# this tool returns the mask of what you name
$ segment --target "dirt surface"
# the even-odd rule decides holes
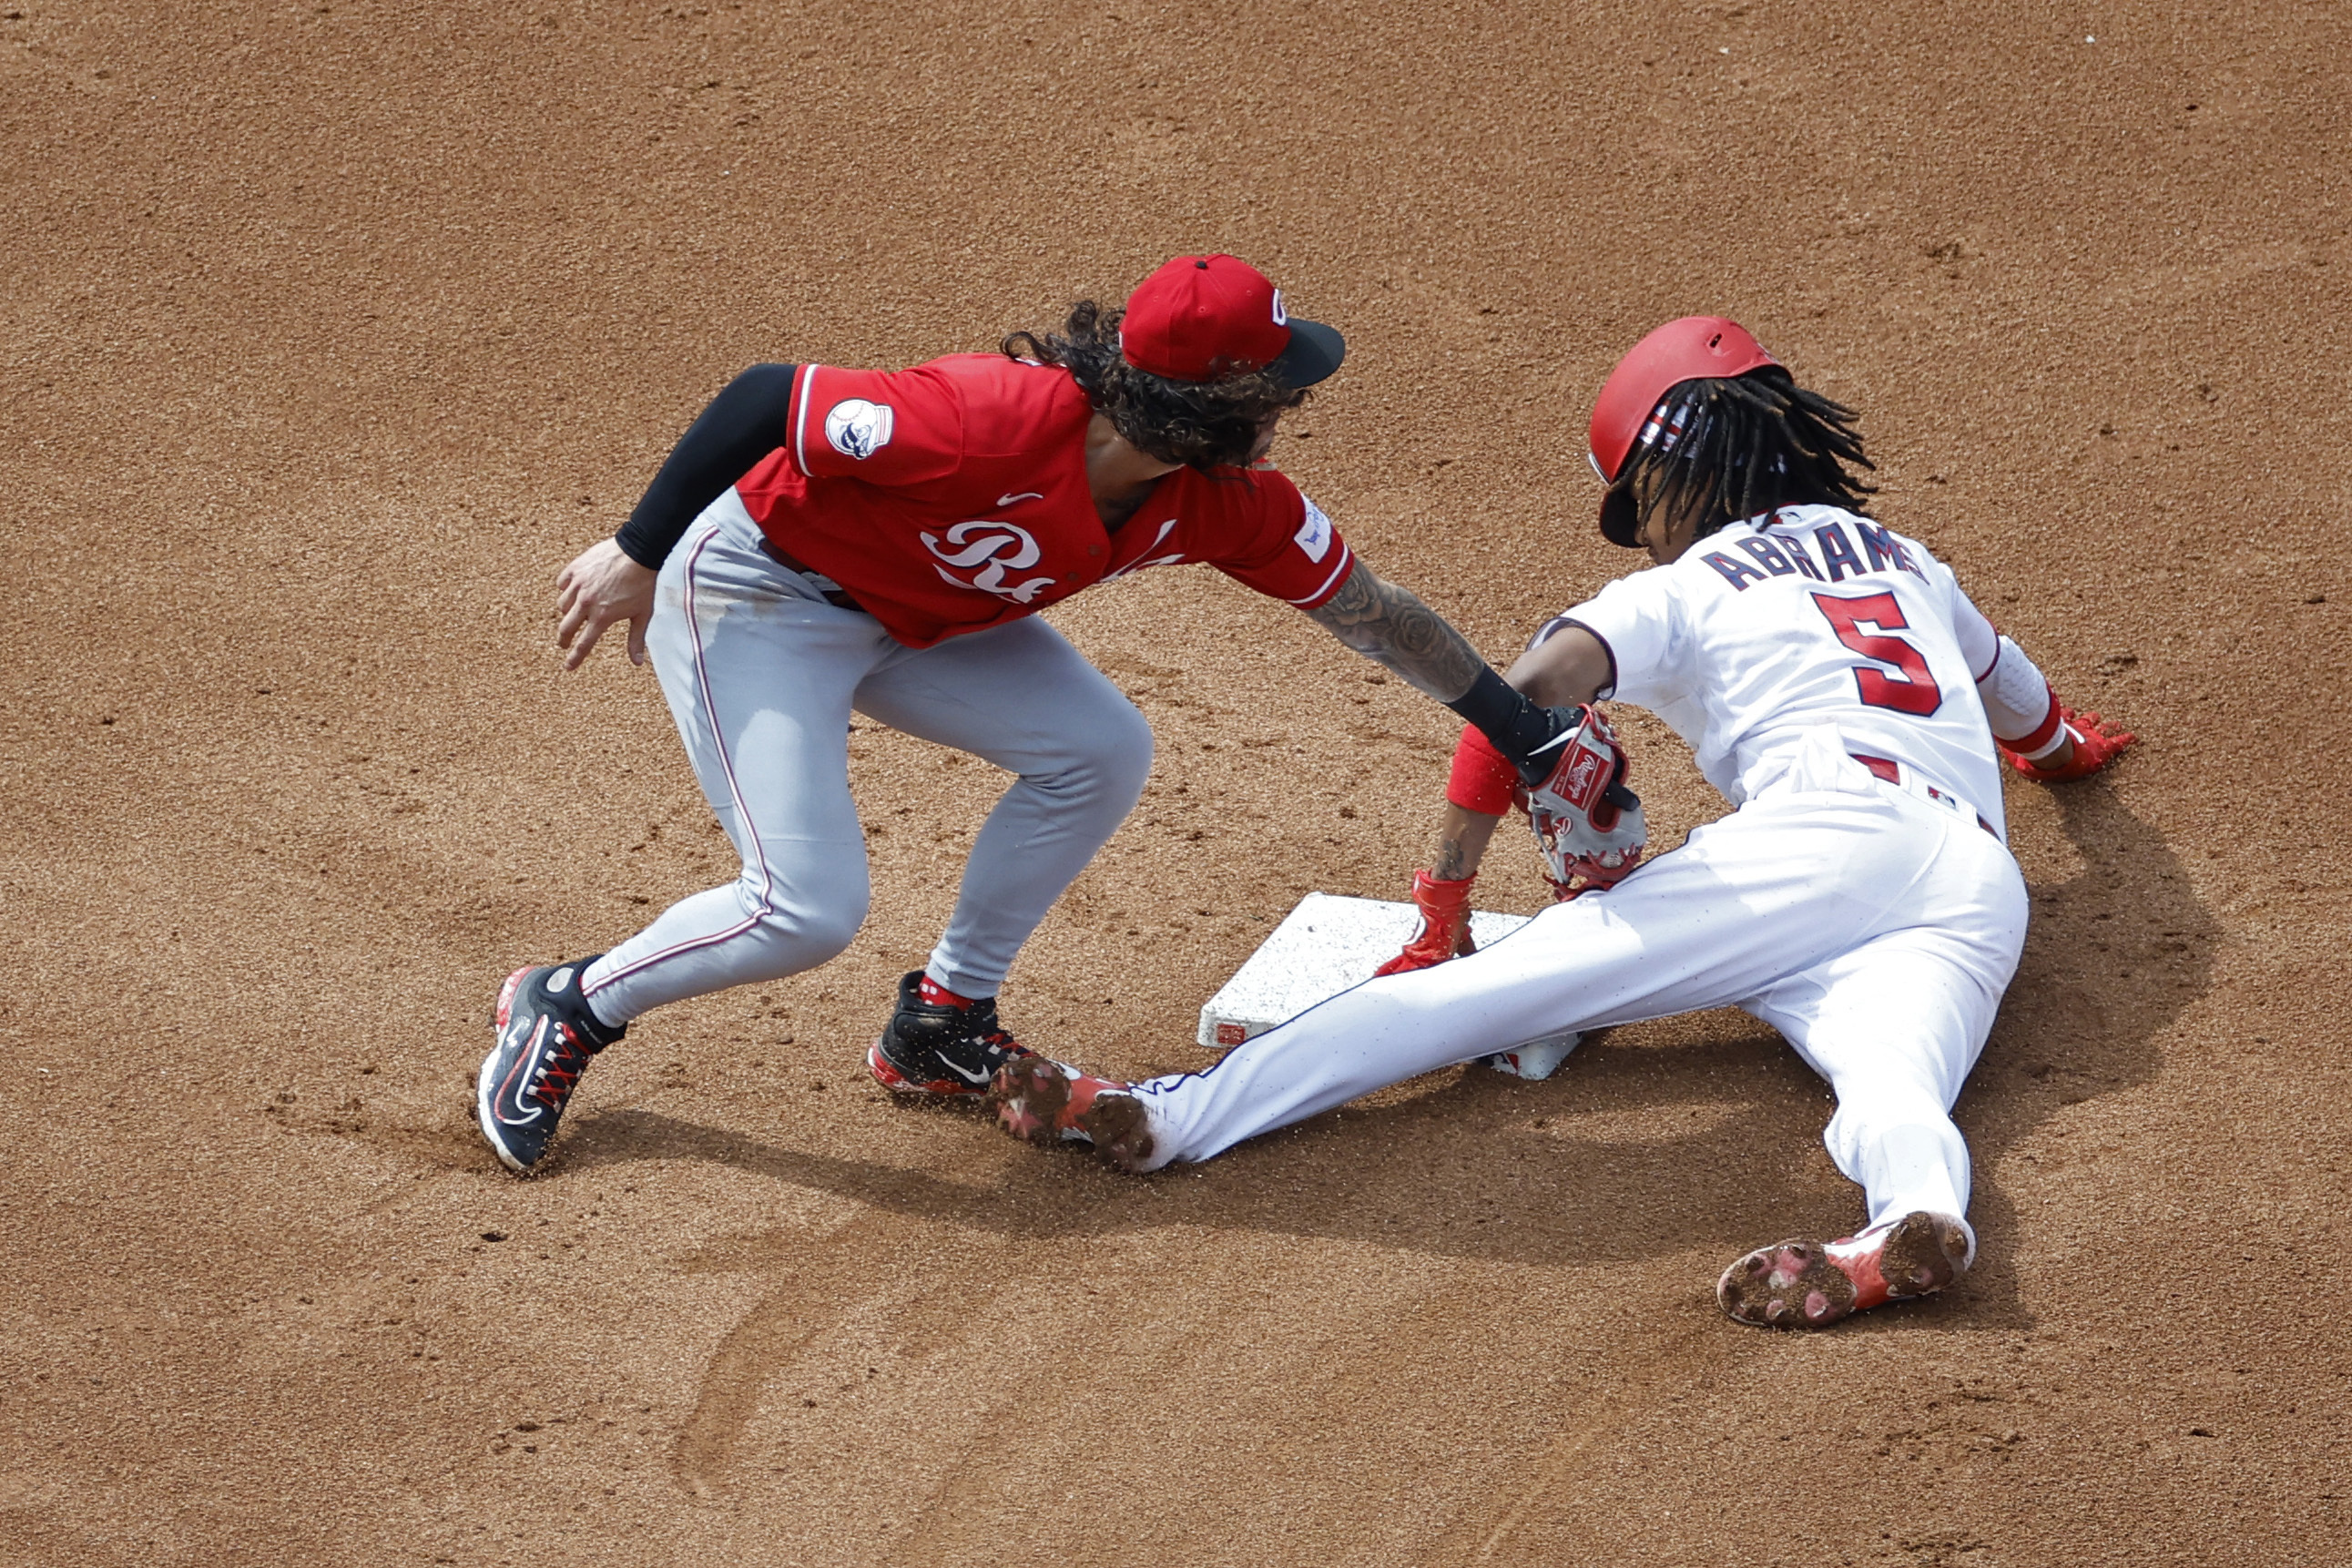
[[[1819,5],[1076,6],[217,5],[7,0],[0,30],[0,511],[15,588],[0,709],[0,1560],[23,1564],[406,1563],[2313,1563],[2347,1561],[2347,1219],[2345,632],[2347,18],[2342,6]],[[468,1084],[507,969],[604,947],[730,868],[650,679],[610,653],[562,678],[550,640],[553,573],[621,518],[685,421],[742,365],[789,357],[889,365],[976,347],[1201,247],[1252,257],[1353,351],[1276,453],[1374,563],[1452,614],[1494,656],[1630,563],[1591,533],[1582,421],[1615,354],[1670,314],[1722,310],[1866,417],[1893,523],[1927,538],[2074,700],[2125,718],[2144,742],[2109,779],[2010,799],[2037,918],[2020,977],[1958,1114],[1978,1153],[1983,1264],[1946,1298],[1808,1338],[1736,1328],[1710,1304],[1717,1270],[1759,1242],[1850,1228],[1860,1208],[1819,1147],[1823,1090],[1769,1032],[1734,1014],[1618,1031],[1543,1085],[1448,1072],[1193,1169],[1139,1181],[1011,1143],[973,1116],[886,1104],[857,1068],[896,977],[929,948],[997,773],[870,726],[853,744],[877,891],[858,944],[820,973],[655,1014],[588,1077],[559,1161],[527,1184],[502,1174],[471,1128]],[[1195,1064],[1194,1010],[1307,889],[1396,897],[1425,849],[1451,723],[1294,614],[1205,571],[1158,571],[1081,597],[1054,616],[1150,713],[1162,742],[1150,795],[1031,944],[1004,994],[1008,1019],[1040,1044],[1111,1069]],[[1722,808],[1648,721],[1632,733],[1664,842]],[[1482,902],[1534,909],[1534,870],[1507,855]]]

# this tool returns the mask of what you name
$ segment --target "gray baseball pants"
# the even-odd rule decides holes
[[[808,971],[844,951],[863,923],[870,896],[864,837],[847,779],[847,730],[853,710],[909,734],[972,753],[1017,775],[974,840],[951,921],[926,965],[933,981],[964,996],[993,996],[1027,935],[1138,802],[1150,766],[1153,741],[1143,715],[1055,628],[1034,616],[917,651],[894,641],[873,616],[830,604],[810,578],[780,563],[731,489],[700,515],[661,570],[647,638],[652,661],[703,791],[742,861],[735,881],[686,898],[586,970],[583,989],[599,1018],[618,1025],[669,1001]]]

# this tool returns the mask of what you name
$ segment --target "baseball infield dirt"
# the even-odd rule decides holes
[[[2346,930],[2347,322],[2349,20],[2340,5],[704,5],[9,3],[0,16],[0,510],[15,595],[0,709],[0,1557],[17,1564],[449,1563],[2315,1563],[2347,1559]],[[816,973],[655,1014],[589,1075],[551,1169],[512,1180],[473,1131],[468,1084],[506,970],[601,948],[729,867],[651,679],[607,649],[567,679],[551,645],[553,574],[620,521],[682,425],[734,371],[762,359],[892,365],[974,348],[1209,247],[1250,257],[1353,348],[1276,453],[1378,568],[1418,588],[1501,659],[1537,620],[1630,565],[1593,533],[1582,421],[1614,356],[1668,315],[1733,313],[1809,380],[1864,410],[1891,522],[1928,540],[2075,702],[2126,720],[2143,742],[2109,776],[2009,801],[2037,921],[2000,1024],[1958,1111],[1977,1152],[1984,1264],[1945,1298],[1805,1337],[1732,1326],[1708,1294],[1731,1257],[1782,1235],[1841,1233],[1860,1211],[1817,1143],[1824,1091],[1772,1035],[1733,1013],[1615,1032],[1538,1085],[1475,1069],[1431,1077],[1203,1166],[1139,1180],[1012,1143],[974,1115],[886,1103],[859,1053],[946,914],[961,855],[1003,775],[882,730],[853,738],[878,893],[856,947]],[[1053,616],[1150,713],[1161,744],[1148,799],[1026,951],[1003,1005],[1033,1043],[1113,1070],[1196,1064],[1194,1011],[1305,890],[1399,897],[1425,851],[1452,723],[1295,614],[1202,570],[1142,574]],[[1637,779],[1665,844],[1721,809],[1668,732],[1634,720]],[[1502,854],[1483,904],[1537,908],[1533,858]]]

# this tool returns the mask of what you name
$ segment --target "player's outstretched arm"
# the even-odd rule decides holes
[[[1494,672],[1457,630],[1409,590],[1380,577],[1359,557],[1337,595],[1307,613],[1349,647],[1378,661],[1475,726],[1531,787],[1545,778],[1558,763],[1560,746],[1582,720],[1579,710],[1545,706]]]
[[[1457,630],[1409,590],[1381,579],[1360,557],[1337,595],[1307,614],[1347,646],[1383,665],[1419,690],[1443,703],[1454,703],[1471,689],[1486,663]]]
[[[2043,783],[2062,783],[2083,778],[2105,767],[2137,739],[2095,712],[2079,713],[2061,702],[2049,680],[2011,638],[2000,634],[1964,595],[1958,595],[1954,622],[1964,656],[1983,671],[1975,680],[1990,728],[2002,755],[2021,773]]]

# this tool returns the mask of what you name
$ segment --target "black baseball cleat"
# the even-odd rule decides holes
[[[977,1000],[962,1006],[924,1001],[919,993],[923,975],[920,970],[906,974],[898,984],[896,1010],[868,1054],[868,1068],[877,1083],[901,1094],[978,1098],[985,1094],[998,1069],[1010,1060],[1032,1054],[1000,1026],[994,998]]]
[[[505,982],[492,1018],[497,1041],[483,1063],[477,1082],[478,1118],[484,1135],[504,1165],[520,1173],[529,1173],[543,1156],[578,1079],[593,1055],[623,1037],[627,1026],[609,1027],[596,1019],[579,991],[579,977],[598,954],[573,963],[517,970]]]

